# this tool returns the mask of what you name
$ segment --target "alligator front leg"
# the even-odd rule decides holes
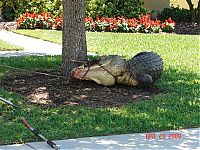
[[[129,72],[126,72],[124,73],[120,76],[117,77],[117,83],[126,85],[137,86],[139,83],[133,75]]]

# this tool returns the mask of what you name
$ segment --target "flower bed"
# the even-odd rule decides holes
[[[41,14],[33,13],[29,13],[27,12],[18,19],[17,20],[17,25],[19,29],[52,29],[61,30],[62,26],[62,18],[58,17],[59,18],[54,18],[54,16],[49,13],[43,12]]]
[[[164,22],[162,24],[160,20],[152,20],[150,15],[140,15],[142,16],[138,19],[134,18],[131,19],[125,18],[123,16],[115,18],[101,17],[100,19],[97,15],[96,20],[91,17],[86,17],[85,19],[85,23],[86,31],[103,32],[129,32],[136,33],[134,32],[145,33],[149,33],[170,32],[170,33],[174,31],[175,27],[175,22],[170,18]],[[17,20],[18,28],[21,29],[50,29],[61,30],[62,28],[62,23],[63,21],[61,17],[56,18],[55,19],[53,15],[44,12],[40,14],[34,13],[27,13],[27,12]]]
[[[134,18],[130,19],[125,19],[124,17],[110,18],[104,18],[106,17],[99,18],[98,15],[94,21],[93,18],[89,17],[91,18],[86,17],[85,20],[86,30],[89,31],[95,31],[99,32],[103,31],[110,32],[130,32],[149,33],[153,32],[154,33],[158,33],[162,31],[167,32],[173,32],[175,27],[175,22],[170,18],[163,23],[162,24],[160,20],[151,20],[150,17],[152,16],[148,15],[143,15],[138,19]]]

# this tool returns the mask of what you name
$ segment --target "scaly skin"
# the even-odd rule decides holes
[[[152,52],[143,52],[136,55],[131,59],[127,61],[123,60],[120,56],[115,55],[111,55],[103,58],[98,62],[100,63],[91,66],[90,68],[82,66],[73,69],[71,74],[73,78],[84,80],[92,80],[99,84],[101,84],[105,86],[111,86],[115,84],[115,83],[128,85],[132,86],[136,86],[142,84],[150,84],[157,80],[160,76],[162,72],[163,68],[163,63],[161,58],[156,53]]]
[[[117,79],[116,83],[129,85],[132,86],[136,86],[140,83],[136,80],[136,77],[134,76],[132,76],[131,72],[124,72],[123,75],[117,77],[116,79]]]

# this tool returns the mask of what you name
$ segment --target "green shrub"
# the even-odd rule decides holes
[[[16,16],[15,11],[15,7],[16,9],[17,2],[13,0],[0,0],[0,6],[2,9],[2,18],[7,21],[11,21],[15,19]]]
[[[57,16],[61,15],[62,11],[62,0],[36,0],[38,1],[34,0],[19,0],[18,6],[17,11],[18,9],[18,16],[19,16],[26,12],[30,12],[31,13],[35,12],[37,13],[48,12],[56,16]]]
[[[39,13],[44,12],[48,12],[56,16],[59,16],[62,12],[62,0],[36,0],[38,1],[34,0],[19,0],[18,7],[18,16],[19,16],[26,12],[26,11],[32,13],[34,12]]]
[[[2,18],[7,21],[13,21],[14,20],[16,16],[15,15],[15,11],[11,8],[13,7],[6,6],[2,8]]]
[[[136,17],[138,18],[140,14],[142,14],[146,13],[145,9],[141,6],[145,3],[144,2],[143,0],[106,0],[107,7],[104,13],[104,15],[107,15],[111,17],[116,16],[122,15],[123,16],[127,18],[131,18]]]
[[[104,15],[104,11],[106,6],[105,4],[105,0],[85,0],[85,12],[86,16],[92,17],[94,18],[96,16],[102,16]]]
[[[123,16],[126,18],[131,18],[136,17],[138,18],[140,14],[142,14],[146,13],[146,10],[141,6],[144,4],[144,0],[86,0],[86,16],[94,17],[98,15],[99,16],[112,17]]]
[[[52,14],[57,17],[58,16],[60,16],[62,12],[62,0],[5,0],[0,0],[1,3],[2,1],[2,15],[4,20],[10,21],[15,19],[26,12],[30,12],[31,13],[35,12],[37,13],[48,12]]]
[[[187,9],[176,7],[171,7],[169,8],[164,8],[163,11],[160,12],[160,14],[158,14],[158,19],[162,21],[163,21],[169,18],[170,17],[176,22],[191,22],[191,11],[190,11]]]
[[[144,2],[144,0],[86,0],[85,3],[85,12],[86,16],[93,17],[94,19],[97,15],[99,16],[112,17],[123,16],[126,18],[135,18],[133,17],[139,18],[140,13],[141,14],[145,14],[147,12],[146,11],[142,6]],[[4,1],[6,0],[0,0],[3,3],[5,11],[3,11],[3,15],[8,15],[10,16],[5,16],[6,19],[11,18],[8,20],[12,20],[16,17],[20,16],[26,12],[33,13],[35,12],[40,14],[42,12],[48,12],[52,14],[56,17],[60,16],[62,13],[62,0],[10,0]]]

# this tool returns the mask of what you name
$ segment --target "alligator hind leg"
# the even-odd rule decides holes
[[[152,77],[148,74],[144,74],[140,75],[137,79],[139,82],[139,84],[144,85],[148,85],[152,83],[153,83],[153,81]]]

